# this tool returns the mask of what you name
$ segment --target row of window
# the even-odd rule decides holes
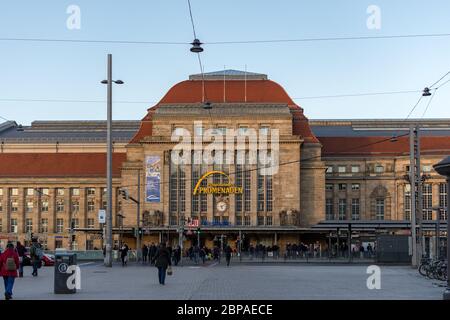
[[[213,170],[215,170],[227,173],[231,171],[235,172],[235,185],[243,188],[243,194],[235,194],[235,211],[239,213],[251,211],[251,198],[252,192],[251,175],[249,153],[245,153],[245,164],[236,164],[234,167],[226,164],[214,164]],[[169,196],[169,210],[171,214],[175,214],[184,213],[186,209],[186,179],[185,172],[180,165],[176,165],[173,161],[170,161]],[[261,168],[257,172],[257,207],[259,212],[269,212],[273,211],[273,180],[271,175],[262,175]],[[192,212],[197,214],[207,212],[208,208],[208,202],[206,193],[197,195],[191,195]],[[192,174],[191,181],[193,189],[199,179],[208,169],[206,165],[195,164],[194,153],[192,155]],[[213,183],[228,183],[225,177],[220,175],[213,175]],[[201,183],[202,187],[206,186],[208,182],[204,179]],[[216,198],[214,198],[213,208],[216,208]]]
[[[37,231],[41,233],[48,233],[48,218],[42,218],[39,225],[37,230],[34,230],[33,225],[33,219],[27,218],[25,221],[25,232],[29,233]],[[57,233],[64,233],[64,218],[56,218],[55,231]],[[12,218],[10,221],[10,228],[9,232],[14,233],[18,233],[19,230],[18,225],[18,219]],[[95,228],[95,219],[91,218],[87,218],[87,228]],[[71,219],[71,228],[79,228],[79,218]],[[0,219],[0,232],[3,232],[3,226],[2,219]]]
[[[49,212],[49,200],[43,200],[39,202],[39,208],[40,212]],[[57,200],[55,206],[56,212],[65,212],[65,200]],[[10,212],[19,212],[19,201],[15,199],[10,201]],[[86,203],[86,208],[88,212],[95,212],[95,202],[93,199],[89,199]],[[32,212],[35,207],[35,202],[31,201],[27,201],[25,204],[25,212]],[[71,212],[78,212],[80,209],[80,205],[79,201],[72,201],[70,208]],[[101,209],[106,209],[107,203],[105,199],[101,204]],[[4,211],[3,210],[3,203],[0,197],[0,212]],[[117,210],[120,211],[121,209],[121,201],[118,201],[118,206]]]
[[[226,135],[227,131],[227,129],[232,129],[225,125],[217,124],[213,131],[213,134],[217,134]],[[270,125],[263,124],[259,126],[259,134],[264,135],[269,135],[270,131]],[[237,132],[239,135],[243,135],[247,134],[250,128],[248,125],[238,125],[237,128]],[[194,128],[194,134],[198,136],[203,136],[205,132],[205,127],[195,125]],[[174,131],[176,135],[183,135],[183,134],[185,127],[179,126],[172,126],[172,131]]]
[[[351,166],[345,165],[328,165],[327,168],[326,173],[329,174],[336,172],[341,174],[346,173],[353,173],[353,174],[361,172],[360,165],[349,165]],[[380,164],[376,164],[373,169],[375,173],[382,173],[386,170],[384,166]],[[422,171],[428,173],[432,171],[432,165],[423,165],[422,167]],[[410,168],[409,164],[408,166],[405,166],[405,172],[409,172]]]
[[[38,195],[45,196],[49,196],[50,188],[25,188],[24,194],[27,196],[33,196]],[[55,194],[58,196],[65,196],[66,188],[55,188]],[[9,196],[19,196],[19,188],[9,188]],[[87,187],[89,188],[85,188],[86,194],[91,196],[96,194],[96,188],[92,187]],[[80,188],[70,188],[70,194],[73,196],[80,196]],[[105,195],[107,191],[107,188],[102,188],[102,194]],[[0,188],[0,196],[3,196],[3,188]]]
[[[423,215],[422,219],[427,220],[433,220],[433,191],[432,184],[422,184],[422,210]],[[447,211],[447,192],[448,192],[446,183],[439,183],[439,208],[441,208],[439,212],[441,220],[446,220],[448,212]],[[411,220],[411,185],[407,183],[404,187],[404,211],[406,220]]]
[[[336,217],[334,206],[334,198],[326,198],[326,220],[348,220],[347,213],[347,203],[348,203],[347,199],[338,199],[338,211]],[[351,215],[350,220],[360,220],[360,198],[354,198],[350,200],[351,208]],[[376,217],[380,220],[384,220],[384,209],[382,213],[380,210],[380,217]]]
[[[338,190],[341,191],[347,190],[347,184],[343,183],[338,183],[337,186]],[[358,183],[352,183],[351,186],[351,190],[355,191],[360,190],[360,184]],[[327,183],[325,187],[326,189],[326,191],[333,191],[336,185]]]

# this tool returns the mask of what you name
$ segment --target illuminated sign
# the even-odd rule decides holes
[[[202,194],[243,194],[243,188],[231,184],[229,176],[225,173],[221,171],[211,171],[206,173],[200,178],[195,187],[193,191],[193,195]],[[206,186],[201,186],[202,181],[208,178],[209,176],[214,174],[226,176],[228,183],[213,183]]]

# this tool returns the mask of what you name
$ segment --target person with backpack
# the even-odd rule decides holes
[[[42,245],[39,243],[37,238],[33,238],[32,240],[32,244],[30,250],[30,255],[33,269],[32,276],[37,277],[38,275],[38,269],[41,265],[41,261],[43,257],[43,252]]]
[[[22,278],[23,276],[23,265],[24,261],[23,260],[25,256],[26,252],[26,250],[25,246],[22,245],[21,242],[18,241],[16,247],[17,252],[19,256],[19,265],[20,263],[19,270],[19,277]]]
[[[5,299],[8,300],[12,299],[12,292],[14,284],[15,278],[18,276],[17,269],[19,269],[20,264],[19,261],[19,256],[16,250],[14,250],[14,246],[10,241],[7,245],[6,250],[1,254],[0,259],[0,273],[4,280],[5,292]]]

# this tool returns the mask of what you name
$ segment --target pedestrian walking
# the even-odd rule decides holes
[[[157,249],[155,244],[153,243],[152,243],[149,248],[149,259],[150,265],[153,265],[153,261],[155,261],[153,259],[156,253]]]
[[[32,276],[37,277],[38,275],[38,269],[41,265],[41,261],[43,257],[43,252],[42,245],[39,243],[37,238],[33,238],[32,240],[32,244],[30,250],[30,255],[33,269]]]
[[[121,257],[122,265],[123,267],[127,265],[128,259],[128,254],[129,248],[127,244],[126,243],[122,246],[121,251]]]
[[[147,245],[144,244],[142,251],[143,257],[143,263],[145,264],[147,261],[148,254],[149,252],[149,247],[148,249]]]
[[[25,246],[22,245],[21,242],[17,242],[16,249],[19,256],[19,277],[22,278],[23,276],[23,265],[24,261],[23,260],[25,256],[26,250]]]
[[[168,269],[171,265],[171,258],[169,250],[166,248],[166,244],[165,243],[161,243],[155,255],[154,260],[155,267],[159,268],[158,269],[158,276],[159,282],[161,285],[165,285],[166,271],[167,273]]]
[[[227,247],[225,249],[225,253],[227,266],[231,265],[230,264],[231,259],[232,251],[231,247],[228,244]]]
[[[19,256],[16,250],[14,250],[14,246],[10,241],[7,245],[6,250],[1,254],[0,259],[0,273],[4,280],[5,294],[5,299],[8,300],[12,299],[14,282],[15,278],[18,276],[17,271],[20,265],[19,260]]]
[[[181,259],[181,247],[178,245],[174,251],[173,254],[173,258],[175,266],[177,266]]]

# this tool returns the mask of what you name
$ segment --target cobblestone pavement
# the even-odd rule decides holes
[[[366,282],[369,275],[366,272],[368,266],[358,265],[261,265],[233,264],[229,267],[215,263],[202,266],[192,266],[174,267],[173,276],[168,276],[165,287],[158,284],[156,267],[132,263],[126,267],[115,265],[111,269],[97,263],[81,264],[81,290],[71,295],[53,294],[54,267],[40,268],[38,278],[32,278],[30,266],[25,268],[25,277],[16,279],[14,290],[14,299],[123,299],[231,299],[235,300],[246,299],[409,299],[441,299],[444,289],[439,282],[425,279],[408,266],[381,266],[381,290],[367,290]]]

